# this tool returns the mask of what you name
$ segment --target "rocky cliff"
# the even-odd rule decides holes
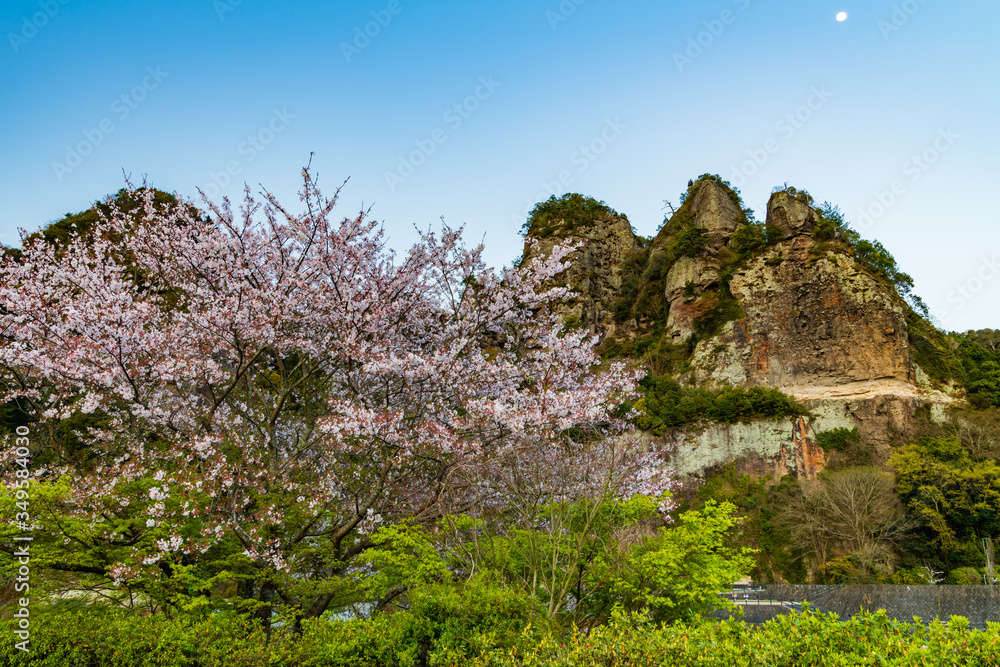
[[[522,256],[525,260],[537,253],[545,256],[558,243],[582,243],[582,247],[569,256],[570,266],[560,278],[576,290],[577,295],[563,305],[563,316],[574,325],[586,326],[596,332],[606,332],[614,328],[613,309],[622,291],[623,275],[627,272],[629,264],[642,253],[641,238],[635,234],[628,219],[600,203],[591,200],[591,214],[573,215],[573,210],[562,216],[557,206],[551,207],[545,220],[529,222]]]
[[[788,188],[775,192],[768,203],[765,223],[754,223],[736,193],[717,177],[705,176],[690,184],[680,206],[650,241],[647,254],[623,216],[599,215],[563,234],[557,224],[538,240],[541,253],[565,238],[587,240],[565,278],[582,294],[568,308],[571,318],[606,334],[608,350],[617,350],[656,373],[667,372],[690,386],[761,386],[778,388],[802,401],[814,417],[729,425],[705,425],[677,430],[661,438],[676,446],[675,462],[682,471],[697,475],[720,465],[735,463],[761,474],[812,477],[828,463],[831,456],[816,445],[816,433],[834,429],[858,429],[868,446],[873,464],[884,462],[892,444],[913,434],[928,405],[938,421],[952,398],[916,380],[925,377],[911,356],[908,325],[909,307],[887,280],[855,257],[852,246],[841,237],[838,223],[814,207],[808,195]]]
[[[823,248],[812,236],[817,223],[815,210],[783,191],[773,194],[767,208],[767,225],[781,229],[785,238],[765,249],[733,273],[728,289],[742,309],[743,317],[730,323],[719,336],[699,343],[695,356],[696,379],[776,387],[790,392],[871,382],[897,386],[909,383],[912,376],[906,324],[906,305],[892,288],[878,281],[842,248]]]
[[[695,333],[695,323],[705,312],[705,300],[698,300],[699,295],[717,292],[720,284],[720,273],[729,256],[727,248],[733,234],[747,220],[744,211],[722,186],[712,180],[702,180],[681,208],[665,226],[654,242],[653,254],[665,254],[664,261],[673,260],[665,281],[664,294],[667,304],[667,329],[672,338],[685,338]],[[674,258],[670,256],[679,253],[686,253]],[[692,241],[698,248],[689,247]]]

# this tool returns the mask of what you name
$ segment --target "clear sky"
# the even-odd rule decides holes
[[[762,214],[772,188],[786,182],[838,205],[864,236],[881,240],[916,281],[917,289],[946,329],[1000,328],[1000,169],[1000,4],[995,0],[712,0],[705,2],[670,0],[508,0],[491,3],[419,0],[304,1],[202,0],[123,2],[72,0],[0,0],[0,76],[5,94],[0,107],[0,242],[16,245],[18,226],[32,230],[120,189],[124,172],[190,198],[200,186],[211,194],[238,197],[245,181],[291,200],[309,153],[328,190],[351,177],[342,197],[344,216],[370,203],[398,250],[412,243],[415,225],[465,223],[469,241],[486,240],[488,260],[500,267],[521,253],[520,226],[535,201],[573,190],[595,197],[628,216],[638,233],[652,236],[662,221],[664,199],[676,203],[689,178],[716,172],[740,188],[746,203]]]

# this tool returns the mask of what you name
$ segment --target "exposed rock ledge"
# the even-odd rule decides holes
[[[955,399],[939,391],[923,390],[908,382],[894,378],[879,379],[846,383],[832,386],[797,386],[781,387],[782,391],[801,401],[836,399],[842,400],[876,398],[882,396],[891,396],[903,398],[920,398],[923,402],[949,404],[956,403]]]
[[[893,447],[913,437],[918,427],[917,410],[929,405],[931,420],[941,423],[948,419],[948,408],[959,401],[940,392],[919,390],[914,386],[898,380],[879,380],[832,387],[785,388],[805,404],[813,416],[808,418],[766,420],[743,424],[714,424],[678,431],[662,439],[675,448],[670,462],[680,474],[701,477],[714,468],[728,464],[735,465],[738,471],[771,478],[775,483],[786,473],[801,479],[813,478],[829,464],[829,454],[816,444],[816,434],[838,428],[857,429],[870,448],[873,465],[884,465]]]

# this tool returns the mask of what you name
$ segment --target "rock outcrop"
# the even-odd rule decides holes
[[[870,276],[847,255],[830,253],[817,256],[811,253],[811,238],[797,237],[778,244],[730,279],[730,290],[743,310],[744,318],[731,324],[718,338],[700,343],[694,366],[702,370],[700,379],[783,388],[825,386],[880,380],[910,381],[910,369],[905,306],[900,298]]]
[[[734,233],[744,221],[744,214],[721,185],[712,180],[701,180],[691,198],[689,209],[681,214],[684,219],[679,226],[689,229],[702,230],[707,242],[705,249],[696,257],[682,256],[675,260],[666,277],[665,296],[668,308],[666,327],[669,335],[674,338],[682,339],[693,335],[695,322],[703,315],[706,306],[711,307],[711,300],[698,299],[701,295],[717,291],[726,247]],[[654,252],[669,252],[675,235],[664,235],[659,247],[654,246]]]
[[[642,341],[682,363],[667,360],[680,382],[700,386],[763,386],[781,389],[807,406],[813,417],[689,428],[664,437],[675,449],[675,463],[682,472],[698,475],[724,464],[737,462],[749,471],[778,478],[785,473],[810,478],[829,464],[829,454],[816,445],[816,434],[830,429],[857,429],[871,450],[872,464],[885,463],[891,446],[912,435],[928,404],[935,419],[942,420],[953,399],[917,381],[926,377],[913,361],[909,344],[908,307],[892,286],[857,260],[849,243],[817,234],[820,225],[833,225],[811,206],[808,196],[790,189],[775,192],[768,203],[766,225],[752,226],[735,193],[716,177],[705,177],[690,185],[683,203],[652,241],[646,266],[639,268],[639,285],[629,324],[615,324],[610,313],[623,281],[622,268],[641,246],[624,217],[609,216],[555,238],[545,238],[539,250],[546,252],[557,240],[584,238],[589,244],[579,252],[567,280],[583,294],[567,307],[570,315],[600,331]]]
[[[805,399],[802,403],[812,412],[810,417],[755,422],[744,424],[716,424],[701,428],[678,430],[661,438],[658,447],[669,446],[674,450],[671,463],[681,474],[698,476],[727,465],[735,467],[738,472],[769,478],[775,483],[788,473],[799,479],[811,479],[842,454],[824,451],[817,443],[817,434],[836,429],[858,429],[860,451],[851,454],[869,465],[885,466],[893,447],[910,441],[927,422],[942,423],[948,420],[945,404],[936,396],[888,392],[831,398]],[[929,403],[933,409],[925,411],[923,407]]]
[[[823,387],[883,381],[911,384],[911,366],[907,334],[906,305],[891,287],[873,277],[847,253],[820,249],[811,236],[819,217],[812,208],[785,192],[777,192],[769,201],[767,223],[781,228],[789,237],[769,248],[732,276],[728,288],[743,310],[743,319],[731,322],[717,338],[701,342],[695,353],[696,380],[781,388],[794,394],[796,388]]]
[[[526,235],[523,257],[528,260],[533,254],[547,255],[557,243],[583,241],[583,246],[568,257],[570,265],[559,279],[575,289],[577,296],[562,305],[562,315],[569,320],[591,328],[595,332],[606,332],[614,326],[612,309],[621,292],[624,265],[640,250],[639,240],[626,216],[610,212],[598,214],[582,223],[571,224],[559,219],[546,227],[544,236],[530,229]]]
[[[767,222],[781,229],[788,238],[801,235],[812,235],[819,221],[819,217],[816,211],[804,201],[787,191],[782,190],[774,193],[768,203]]]
[[[711,250],[716,253],[720,252],[729,242],[733,234],[743,222],[744,214],[730,196],[726,189],[716,181],[707,179],[700,182],[692,198],[690,207],[693,226],[705,229]]]

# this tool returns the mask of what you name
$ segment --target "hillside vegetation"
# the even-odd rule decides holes
[[[832,203],[817,205],[808,192],[787,186],[778,189],[810,208],[814,217],[809,253],[813,260],[842,254],[903,303],[911,364],[926,374],[933,387],[942,388],[966,401],[965,409],[952,409],[949,421],[940,424],[918,411],[911,434],[897,438],[892,456],[876,455],[875,445],[855,429],[837,429],[812,435],[828,456],[830,468],[816,480],[786,478],[779,483],[744,472],[740,462],[709,471],[701,487],[684,501],[695,508],[708,499],[736,503],[745,520],[732,544],[758,549],[755,578],[795,582],[872,581],[911,583],[986,581],[984,540],[1000,537],[993,522],[1000,514],[1000,482],[995,473],[1000,446],[1000,333],[992,330],[944,333],[930,322],[926,305],[913,291],[913,281],[880,242],[861,238]],[[784,259],[773,250],[788,239],[788,231],[769,221],[757,221],[734,188],[717,176],[706,174],[691,182],[654,237],[637,239],[640,249],[623,266],[622,286],[616,302],[608,304],[617,323],[602,340],[602,356],[607,360],[625,359],[648,374],[641,384],[643,398],[631,405],[636,425],[654,436],[673,434],[685,428],[809,415],[809,410],[774,388],[693,385],[692,363],[699,344],[722,348],[718,336],[727,323],[741,320],[745,314],[730,289],[730,280],[754,261],[778,264]],[[679,302],[692,313],[691,335],[671,335],[668,275],[683,257],[712,264],[718,280],[704,285],[688,282]],[[705,181],[718,185],[732,204],[734,226],[725,245],[712,242],[710,229],[698,225],[692,204]],[[856,492],[876,506],[864,527],[848,535],[829,526]],[[552,198],[545,207],[547,221],[560,218],[560,202]],[[941,459],[942,443],[956,450],[947,461]],[[563,196],[565,202],[595,201],[576,194]],[[943,496],[928,495],[930,489],[954,489]],[[578,207],[566,212],[581,227]],[[879,477],[867,474],[874,462],[880,467]],[[529,219],[524,231],[531,237],[534,223]]]
[[[777,189],[761,223],[728,183],[708,173],[691,182],[654,237],[638,237],[625,217],[600,200],[573,193],[538,203],[525,223],[526,259],[498,274],[445,225],[396,257],[366,214],[338,221],[307,167],[303,174],[304,214],[291,214],[268,192],[239,212],[217,207],[203,212],[157,189],[128,187],[87,211],[56,221],[5,252],[1,267],[0,432],[10,462],[0,500],[6,540],[31,532],[31,662],[15,647],[0,652],[0,664],[342,665],[739,664],[764,656],[777,665],[836,658],[863,665],[876,653],[894,664],[933,664],[943,656],[994,665],[1000,631],[970,632],[959,618],[947,626],[897,623],[877,614],[847,621],[810,613],[779,618],[759,628],[705,616],[734,606],[718,593],[744,577],[793,583],[994,584],[987,556],[1000,533],[1000,331],[940,332],[888,249],[855,233],[836,207],[789,186]],[[673,447],[694,447],[701,434],[743,430],[787,439],[771,458],[739,454],[685,478],[674,471]],[[865,401],[800,400],[787,383],[852,383],[871,366],[900,393]],[[13,593],[23,562],[8,548],[0,550],[8,613],[27,605]]]

